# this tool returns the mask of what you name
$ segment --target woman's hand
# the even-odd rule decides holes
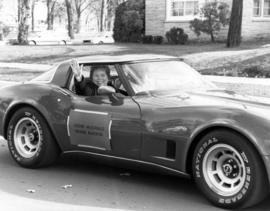
[[[82,75],[83,65],[80,66],[77,61],[78,60],[73,59],[70,63],[70,65],[72,69],[74,76],[79,83],[82,79]]]
[[[108,95],[116,92],[116,91],[113,87],[109,86],[100,86],[98,90],[98,94],[101,95]]]

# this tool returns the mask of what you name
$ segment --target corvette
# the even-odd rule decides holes
[[[90,77],[91,67],[100,65],[107,66],[110,70],[111,82],[120,92],[100,88],[99,96],[82,96],[75,92],[74,77],[69,60],[54,66],[51,70],[29,81],[21,83],[16,83],[1,87],[0,98],[0,135],[7,140],[11,156],[21,166],[27,168],[39,168],[53,164],[61,153],[86,153],[94,157],[120,161],[137,166],[142,166],[164,171],[193,179],[204,196],[213,204],[220,207],[230,209],[250,207],[258,203],[266,197],[269,191],[270,169],[270,99],[246,96],[218,88],[177,57],[145,54],[141,55],[105,56],[95,56],[78,58],[79,65],[83,65],[83,72],[85,79]]]

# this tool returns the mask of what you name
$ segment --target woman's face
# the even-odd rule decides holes
[[[107,74],[106,75],[106,70],[102,69],[98,69],[94,71],[92,81],[93,79],[93,83],[95,83],[98,87],[103,86],[107,86],[109,80]]]

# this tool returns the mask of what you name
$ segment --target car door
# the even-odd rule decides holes
[[[140,109],[137,103],[129,96],[118,96],[116,101],[114,101],[108,96],[82,96],[74,95],[72,98],[73,107],[70,112],[68,122],[68,132],[71,145],[75,146],[82,150],[130,158],[136,159],[140,159],[141,139],[141,120]]]

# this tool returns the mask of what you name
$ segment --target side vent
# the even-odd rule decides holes
[[[175,159],[176,155],[176,145],[175,141],[169,140],[167,140],[167,146],[166,157],[170,159]]]

